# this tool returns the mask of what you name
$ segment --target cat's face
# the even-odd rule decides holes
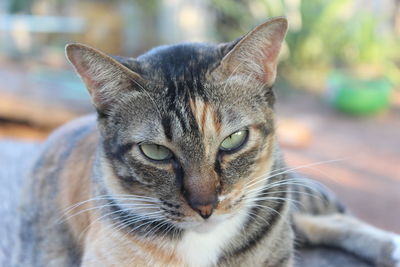
[[[179,228],[197,228],[234,216],[240,211],[246,209],[260,187],[265,185],[265,178],[273,162],[275,141],[272,104],[273,96],[271,87],[275,78],[277,59],[281,43],[286,32],[287,24],[285,19],[279,18],[264,23],[239,41],[221,45],[187,44],[157,48],[135,59],[117,58],[113,59],[97,51],[81,45],[70,45],[67,49],[67,55],[86,84],[99,114],[98,124],[102,138],[101,181],[107,194],[115,196],[114,201],[127,213],[144,218],[165,221]]]

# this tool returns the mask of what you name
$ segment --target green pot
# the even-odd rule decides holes
[[[376,113],[388,107],[390,102],[391,85],[389,81],[385,78],[361,79],[343,72],[336,71],[331,73],[328,77],[328,98],[330,103],[337,109],[343,112],[356,115],[367,115]]]

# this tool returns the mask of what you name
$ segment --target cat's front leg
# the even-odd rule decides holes
[[[345,214],[315,215],[298,213],[293,215],[293,221],[296,233],[301,240],[312,245],[324,245],[337,247],[343,249],[371,262],[374,266],[391,267],[400,267],[400,235],[388,232],[374,227],[355,218]]]

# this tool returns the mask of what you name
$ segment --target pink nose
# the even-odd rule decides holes
[[[208,219],[212,214],[214,209],[214,205],[213,204],[210,204],[206,205],[193,205],[192,207],[195,211],[199,213],[200,216],[204,219]]]

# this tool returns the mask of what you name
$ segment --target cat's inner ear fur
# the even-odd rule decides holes
[[[280,17],[271,19],[260,25],[240,39],[224,45],[227,47],[233,46],[227,54],[223,58],[220,64],[219,70],[228,77],[236,75],[252,76],[259,81],[267,86],[271,86],[275,81],[278,58],[282,43],[285,37],[287,31],[288,25],[287,19],[283,17]]]
[[[121,98],[122,93],[134,90],[139,87],[143,80],[140,75],[126,67],[115,59],[97,50],[82,44],[70,44],[66,46],[66,55],[68,59],[74,67],[76,71],[84,82],[91,96],[93,103],[98,111],[105,112],[109,109],[114,102]]]

